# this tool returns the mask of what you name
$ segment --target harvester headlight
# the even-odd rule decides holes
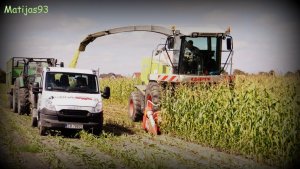
[[[98,112],[102,112],[102,102],[98,102],[95,107],[95,113]]]

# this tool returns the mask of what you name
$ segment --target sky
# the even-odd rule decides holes
[[[298,54],[300,41],[296,38],[298,25],[299,5],[288,1],[194,1],[188,0],[182,1],[176,0],[170,1],[118,1],[114,0],[106,1],[61,1],[55,0],[49,1],[15,0],[5,1],[1,0],[1,24],[0,32],[1,38],[0,69],[5,70],[7,61],[11,57],[54,57],[68,65],[71,61],[82,40],[89,34],[117,27],[137,25],[156,25],[171,28],[174,24],[182,33],[217,31],[223,32],[230,26],[234,44],[233,69],[239,69],[251,73],[274,70],[279,73],[284,73],[300,69]],[[77,64],[77,68],[100,69],[100,73],[107,73],[112,72],[124,75],[130,75],[141,70],[141,62],[143,57],[151,56],[152,52],[159,43],[165,42],[165,36],[149,32],[131,32],[102,37],[97,39],[86,47],[86,51],[81,53]],[[34,8],[40,5],[47,6],[49,12],[36,14],[4,14],[5,6]]]

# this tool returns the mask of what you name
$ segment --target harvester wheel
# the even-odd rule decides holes
[[[19,89],[18,98],[18,112],[21,116],[22,115],[26,113],[28,116],[30,112],[29,111],[29,92],[27,88],[21,88]]]
[[[143,97],[141,93],[139,91],[135,91],[131,93],[129,100],[128,113],[131,120],[135,122],[142,120],[143,113],[141,109],[141,106],[142,102],[141,102]]]
[[[160,87],[158,83],[154,82],[150,82],[147,86],[146,90],[145,101],[145,105],[147,105],[147,100],[149,100],[154,104],[153,107],[152,111],[154,112],[160,110],[160,105],[159,107],[160,102],[160,98],[161,96],[160,91]]]

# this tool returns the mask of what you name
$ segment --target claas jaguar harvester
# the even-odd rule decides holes
[[[144,120],[142,125],[145,130],[154,134],[160,134],[159,123],[159,116],[161,92],[161,86],[166,86],[166,84],[175,84],[186,83],[203,82],[213,84],[225,79],[231,81],[233,76],[223,74],[225,68],[229,67],[231,73],[233,48],[232,38],[230,35],[230,28],[224,32],[193,32],[189,34],[183,34],[178,30],[173,27],[169,29],[159,26],[147,25],[145,26],[129,26],[116,28],[103,31],[88,35],[80,44],[79,51],[85,51],[86,46],[97,38],[108,35],[125,32],[140,31],[155,32],[166,36],[166,40],[164,44],[158,45],[149,58],[144,58],[142,62],[142,71],[141,73],[142,85],[136,85],[136,91],[132,92],[129,98],[129,117],[134,121]],[[78,55],[73,59],[72,64],[76,66]],[[224,64],[222,61],[222,53],[224,56]],[[227,47],[223,49],[224,44]]]

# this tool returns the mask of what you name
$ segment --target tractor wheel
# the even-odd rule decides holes
[[[17,98],[19,97],[16,96],[17,94],[15,87],[13,90],[12,102],[13,100],[13,107],[12,108],[14,113],[17,113],[18,111],[18,101],[17,103],[18,99]]]
[[[12,109],[13,107],[13,96],[9,94],[8,98],[9,102],[9,108]]]
[[[160,85],[159,87],[158,83],[154,82],[150,82],[147,86],[146,90],[145,101],[145,105],[147,105],[147,100],[149,100],[154,103],[153,108],[152,112],[153,110],[153,112],[161,110],[160,109],[160,105],[159,107],[161,95],[160,92]]]
[[[21,88],[19,89],[18,98],[18,112],[21,116],[22,115],[26,113],[28,116],[30,112],[29,111],[29,92],[27,88]]]
[[[128,112],[129,116],[130,119],[135,122],[142,120],[143,113],[141,107],[142,102],[141,102],[143,97],[141,93],[139,91],[135,91],[131,93],[129,100]]]

